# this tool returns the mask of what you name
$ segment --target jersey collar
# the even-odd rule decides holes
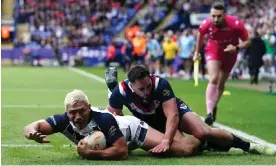
[[[92,131],[93,131],[94,127],[97,127],[97,125],[93,119],[92,118],[92,109],[90,112],[90,116],[88,125],[84,128],[83,129],[79,129],[75,126],[74,125],[70,120],[70,125],[72,126],[73,130],[81,135],[86,136]]]

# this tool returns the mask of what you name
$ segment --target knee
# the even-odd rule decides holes
[[[194,131],[193,136],[201,140],[208,140],[211,135],[211,133],[212,129],[207,126],[208,127],[203,127],[199,129],[195,130],[195,133]]]
[[[213,75],[210,79],[210,83],[217,85],[219,81],[219,76],[217,75]]]
[[[193,156],[199,153],[200,152],[199,150],[200,144],[200,140],[199,140],[195,138],[193,138],[190,142],[189,146],[190,145],[191,146],[187,147],[188,148],[184,151],[186,152],[186,156]]]
[[[219,89],[223,91],[225,88],[225,84],[223,83],[224,84],[219,84],[218,86],[218,90]]]

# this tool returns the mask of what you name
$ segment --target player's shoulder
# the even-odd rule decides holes
[[[158,90],[168,86],[169,84],[169,82],[164,78],[158,76],[152,75],[151,77],[154,88],[158,91]]]
[[[61,114],[56,114],[49,117],[54,123],[55,125],[56,121],[61,121],[65,123],[68,122],[69,124],[69,119],[66,112],[65,112]]]
[[[112,119],[115,117],[111,114],[113,113],[111,113],[104,108],[98,107],[91,107],[92,115],[93,119],[95,120],[97,124],[102,124],[110,120],[111,119]]]
[[[210,17],[208,17],[204,19],[201,23],[199,28],[206,27],[206,26],[210,26],[212,22]]]
[[[234,16],[230,15],[226,15],[225,17],[225,21],[226,20],[228,25],[232,27],[241,27],[239,26],[243,25],[243,21],[242,21],[238,18]]]
[[[198,29],[198,31],[202,33],[207,31],[212,25],[212,22],[210,18],[209,17],[207,18],[204,20],[203,20]]]
[[[126,96],[128,89],[129,91],[128,86],[129,82],[127,79],[123,81],[118,83],[118,84],[114,89],[112,92],[112,96]]]

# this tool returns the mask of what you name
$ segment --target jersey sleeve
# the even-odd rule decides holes
[[[123,109],[124,100],[124,96],[120,93],[119,86],[118,86],[116,87],[115,87],[109,99],[109,104],[112,108],[117,109]]]
[[[124,136],[123,135],[119,128],[118,124],[116,120],[112,114],[110,113],[99,113],[95,118],[95,120],[99,126],[101,130],[104,134],[106,138],[107,144],[108,145],[110,146],[111,145],[115,142],[120,138]]]
[[[160,93],[158,94],[160,102],[163,103],[168,100],[173,99],[171,98],[175,98],[175,97],[174,93],[171,87],[169,82],[166,80],[162,78],[161,77],[158,84],[157,91]]]
[[[243,41],[245,41],[248,37],[248,32],[245,27],[243,22],[239,20],[236,20],[235,23],[237,27],[239,35],[239,38]]]
[[[198,29],[199,33],[203,36],[207,33],[210,23],[210,20],[206,19],[205,19],[199,27]]]
[[[64,131],[69,124],[69,120],[66,114],[66,113],[62,114],[56,114],[45,119],[50,125],[52,127],[53,133],[62,132]]]

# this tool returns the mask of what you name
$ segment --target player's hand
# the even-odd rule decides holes
[[[90,147],[88,143],[82,139],[83,140],[80,140],[77,146],[77,150],[80,157],[84,159],[87,158],[90,150]]]
[[[169,140],[165,139],[163,139],[161,143],[154,148],[150,150],[149,151],[149,152],[156,153],[162,153],[167,151],[168,149],[169,151],[169,145],[170,147]]]
[[[50,143],[50,141],[46,140],[43,139],[48,135],[43,135],[43,134],[37,131],[33,131],[35,132],[30,132],[28,138],[29,140],[33,140],[39,143]]]
[[[224,50],[224,52],[234,53],[237,52],[237,47],[231,44],[227,45],[227,46]]]
[[[194,61],[200,60],[201,58],[201,54],[199,52],[195,51],[194,53],[193,60]]]

